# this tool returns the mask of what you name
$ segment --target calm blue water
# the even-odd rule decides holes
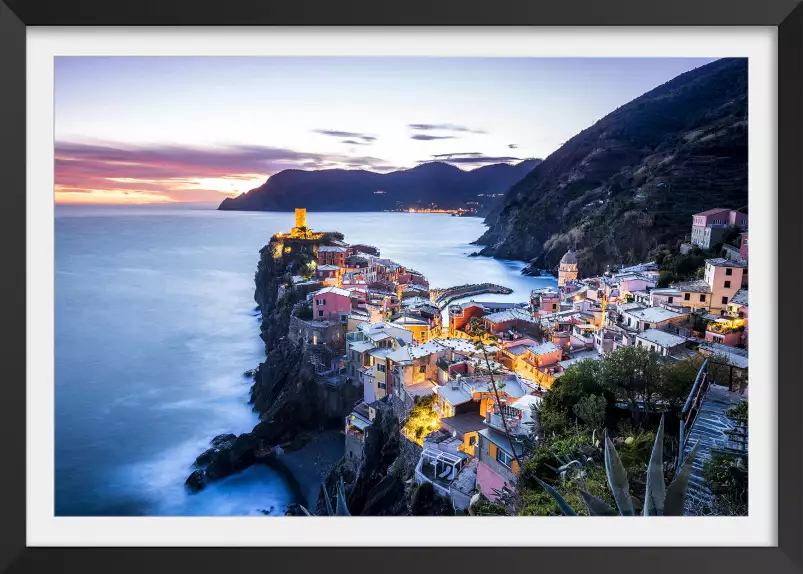
[[[293,499],[288,487],[273,470],[259,465],[220,482],[195,495],[187,495],[182,487],[191,463],[217,433],[249,431],[257,421],[247,404],[249,383],[242,371],[255,367],[264,356],[253,299],[253,278],[259,251],[273,233],[293,226],[292,213],[219,212],[208,208],[145,206],[57,206],[55,225],[55,425],[55,511],[57,515],[249,515],[274,507],[277,514]],[[343,231],[347,241],[374,244],[387,256],[421,271],[435,287],[486,281],[505,285],[515,290],[512,296],[485,296],[525,301],[529,290],[555,280],[520,276],[521,263],[465,257],[478,248],[469,244],[485,231],[480,219],[431,214],[377,213],[308,213],[308,224],[314,229]]]

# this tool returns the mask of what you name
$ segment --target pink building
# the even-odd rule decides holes
[[[748,260],[748,233],[746,232],[740,235],[740,245],[739,252],[741,257],[746,261]]]
[[[747,215],[738,211],[722,208],[716,208],[695,214],[693,218],[691,241],[694,244],[704,248],[710,248],[718,242],[724,233],[725,228],[729,225],[735,225],[747,230],[748,219]]]
[[[342,315],[347,315],[351,312],[352,306],[352,297],[349,291],[336,287],[327,287],[316,292],[312,295],[313,299],[313,318],[318,321],[335,320],[339,320]]]

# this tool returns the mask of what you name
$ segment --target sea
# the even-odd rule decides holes
[[[55,515],[60,516],[194,516],[282,514],[295,495],[285,476],[262,464],[220,481],[193,495],[183,489],[193,461],[217,434],[248,432],[258,421],[247,402],[251,381],[243,374],[265,357],[253,295],[258,252],[275,232],[289,230],[294,224],[294,213],[217,211],[210,205],[127,206],[56,205],[55,218]],[[511,295],[480,295],[473,299],[526,301],[531,289],[555,284],[555,278],[522,276],[523,262],[468,256],[479,248],[470,244],[486,230],[481,218],[435,214],[379,212],[357,213],[308,212],[308,225],[316,231],[341,230],[347,242],[373,244],[385,256],[425,274],[433,288],[488,281],[514,289]]]

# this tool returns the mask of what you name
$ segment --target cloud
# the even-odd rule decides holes
[[[462,133],[484,134],[488,132],[484,130],[480,129],[474,129],[464,126],[456,124],[447,123],[431,124],[421,123],[419,124],[408,124],[409,128],[415,131],[444,131]]]
[[[438,140],[455,139],[455,136],[440,136],[424,134],[415,134],[410,137],[414,140],[425,141]]]
[[[373,136],[357,132],[352,132],[335,130],[317,129],[312,132],[323,135],[340,138],[347,138],[353,140],[359,140],[364,145],[366,145],[374,142],[378,139],[374,136]],[[341,143],[355,143],[357,142],[344,141]]]
[[[246,145],[206,148],[159,145],[149,146],[128,146],[112,143],[93,144],[66,142],[57,142],[55,148],[55,183],[57,200],[76,200],[84,193],[121,201],[132,195],[132,200],[181,201],[217,200],[243,192],[262,184],[270,175],[285,169],[317,169],[336,168],[387,171],[396,168],[383,159],[366,156],[310,153],[284,148]]]
[[[441,161],[446,163],[455,164],[479,166],[500,163],[509,163],[521,161],[519,158],[508,156],[489,156],[479,152],[460,152],[456,153],[431,155],[431,159],[419,161],[418,163],[426,163],[432,161]]]
[[[518,148],[518,144],[508,144],[508,146],[507,147],[511,149],[516,149]]]

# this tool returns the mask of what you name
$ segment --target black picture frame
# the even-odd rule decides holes
[[[652,574],[686,572],[803,572],[803,509],[801,463],[802,444],[801,325],[803,306],[800,290],[803,235],[803,7],[795,0],[675,0],[671,2],[646,2],[642,0],[563,0],[559,2],[450,0],[385,3],[368,0],[281,2],[235,0],[219,3],[206,0],[139,0],[135,2],[100,0],[1,0],[0,5],[0,168],[3,186],[0,255],[5,280],[1,282],[4,326],[2,330],[3,386],[0,395],[0,436],[4,437],[0,481],[0,525],[0,570],[12,573],[37,572],[125,573],[255,571],[259,570],[320,572],[321,568],[374,568],[393,573],[441,564],[455,570],[497,571],[501,564],[524,571],[531,569],[586,572],[644,570]],[[400,25],[587,26],[635,25],[642,26],[777,26],[778,50],[778,304],[788,328],[778,325],[778,547],[768,548],[334,548],[97,548],[26,548],[25,527],[26,474],[26,445],[19,435],[26,422],[26,314],[26,148],[26,26],[75,26],[80,25],[305,25],[393,26]],[[761,376],[754,376],[755,384],[762,384]]]

